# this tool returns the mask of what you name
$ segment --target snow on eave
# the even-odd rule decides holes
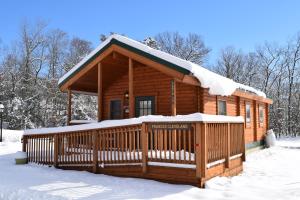
[[[59,80],[58,84],[60,85],[76,72],[90,59],[94,56],[100,51],[114,39],[129,46],[137,49],[146,53],[150,54],[150,55],[168,62],[188,71],[199,80],[203,88],[208,88],[211,95],[215,95],[228,96],[232,95],[236,90],[240,88],[247,91],[254,93],[257,95],[265,98],[266,96],[264,93],[254,88],[235,82],[232,80],[211,71],[201,66],[183,59],[177,57],[170,54],[150,47],[144,44],[129,38],[116,34],[114,34],[109,37],[88,55],[83,59],[68,72],[63,76]]]
[[[146,122],[213,122],[218,123],[216,122],[221,122],[243,123],[245,119],[241,116],[233,116],[213,115],[198,113],[186,115],[169,116],[153,115],[143,116],[138,118],[134,118],[117,120],[107,120],[99,122],[86,124],[69,126],[49,128],[33,129],[28,129],[24,131],[24,135],[45,134],[61,133],[68,132],[77,131],[90,130],[104,128],[123,126],[143,124],[141,123]]]

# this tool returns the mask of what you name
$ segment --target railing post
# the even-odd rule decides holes
[[[201,138],[201,179],[205,179],[206,178],[207,170],[207,159],[208,155],[207,146],[207,123],[204,122],[202,125]]]
[[[242,128],[242,161],[246,161],[246,149],[245,144],[246,146],[245,139],[245,129],[244,124],[240,124],[240,125]]]
[[[58,141],[58,136],[56,133],[54,136],[54,167],[58,167],[58,153],[59,149],[58,146],[59,148]]]
[[[226,152],[225,163],[225,167],[228,168],[230,167],[230,148],[231,150],[230,143],[230,130],[231,132],[230,127],[230,123],[227,123],[227,131],[226,146],[226,150],[225,154]]]
[[[201,149],[201,134],[202,134],[201,130],[201,126],[200,122],[197,122],[195,128],[195,133],[196,139],[195,144],[196,150],[195,154],[196,168],[196,176],[197,178],[201,178],[201,159],[202,157],[201,152],[202,154]]]
[[[97,173],[98,169],[98,136],[97,131],[94,131],[93,134],[93,173]]]
[[[142,139],[142,170],[144,174],[147,172],[147,165],[148,149],[148,136],[147,125],[146,123],[142,123],[141,135]]]
[[[25,152],[26,152],[27,141],[27,137],[25,136],[23,136],[22,141],[22,151]]]

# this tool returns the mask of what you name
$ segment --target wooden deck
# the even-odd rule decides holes
[[[235,175],[241,172],[243,167],[243,161],[245,161],[245,147],[244,124],[242,123],[172,122],[149,122],[141,124],[125,126],[59,133],[23,135],[23,151],[27,152],[29,162],[53,166],[64,169],[84,170],[92,172],[112,175],[117,176],[147,178],[172,183],[189,184],[202,187],[207,179],[220,175]]]

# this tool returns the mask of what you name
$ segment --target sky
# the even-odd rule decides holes
[[[140,0],[113,0],[109,1],[91,0],[38,0],[0,0],[0,38],[3,44],[9,45],[19,37],[18,33],[20,29],[20,25],[25,21],[30,22],[35,22],[39,20],[43,20],[47,22],[50,28],[58,28],[66,32],[71,36],[76,36],[92,42],[95,48],[100,42],[99,35],[103,33],[107,34],[110,32],[120,33],[137,40],[142,40],[148,36],[152,36],[165,31],[177,31],[184,36],[190,33],[196,33],[201,35],[206,45],[212,49],[209,59],[209,63],[213,63],[219,55],[221,49],[229,46],[233,46],[245,52],[252,51],[259,45],[266,41],[282,43],[294,36],[300,31],[300,1],[294,0],[209,0],[150,0],[146,1]]]

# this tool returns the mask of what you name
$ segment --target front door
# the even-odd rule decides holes
[[[121,119],[122,117],[122,111],[121,104],[121,100],[111,100],[110,103],[110,119]]]
[[[136,117],[148,115],[154,115],[155,113],[155,100],[154,96],[138,96],[140,97],[136,97],[135,102],[135,111]]]

